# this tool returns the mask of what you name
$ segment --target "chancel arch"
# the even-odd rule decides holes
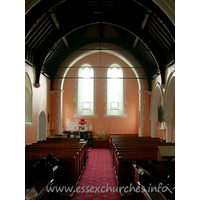
[[[102,49],[104,50],[90,50],[80,51],[76,53],[78,54],[73,54],[72,57],[68,58],[62,65],[67,67],[63,67],[58,70],[57,77],[62,77],[58,79],[55,79],[54,84],[53,86],[55,90],[58,90],[63,91],[63,87],[65,79],[65,78],[71,67],[76,66],[76,63],[82,59],[87,57],[88,56],[95,54],[105,53],[106,54],[115,56],[120,59],[127,65],[128,65],[135,75],[135,79],[137,80],[138,86],[140,106],[139,107],[139,111],[141,110],[140,114],[141,116],[139,122],[140,123],[139,134],[141,136],[143,136],[144,128],[143,130],[145,118],[144,115],[148,115],[148,113],[144,112],[143,113],[143,109],[144,95],[139,91],[144,91],[149,90],[148,83],[147,79],[140,77],[145,77],[145,75],[144,71],[141,66],[133,56],[131,60],[123,51],[123,52],[112,50]],[[61,99],[57,101],[61,104],[63,97],[63,93],[61,93],[60,97]],[[58,117],[58,121],[62,121],[60,120],[63,119],[63,115],[59,115]],[[63,114],[62,113],[63,105],[60,105],[60,114]],[[58,126],[59,130],[58,132],[60,133],[62,129],[62,127]]]

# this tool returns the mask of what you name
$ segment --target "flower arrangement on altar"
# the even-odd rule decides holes
[[[81,119],[81,121],[79,121],[79,125],[83,125],[87,124],[86,120],[85,119]]]
[[[100,130],[98,134],[98,138],[101,139],[103,139],[105,134],[105,133]]]
[[[85,119],[81,119],[81,121],[79,121],[79,130],[86,130],[86,125],[87,123]]]

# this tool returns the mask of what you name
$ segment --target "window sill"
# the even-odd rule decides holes
[[[107,118],[127,118],[127,114],[119,115],[108,115],[104,114],[104,117]]]
[[[33,123],[31,122],[25,122],[25,126],[33,126]]]
[[[74,117],[78,118],[76,117],[81,118],[90,118],[97,117],[97,114],[91,115],[80,115],[75,113],[74,116]]]

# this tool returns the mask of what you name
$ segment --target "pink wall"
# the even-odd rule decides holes
[[[47,120],[48,118],[48,113],[51,113],[51,105],[50,86],[50,80],[45,77],[42,75],[40,75],[40,82],[41,86],[38,88],[37,89],[34,85],[35,81],[35,69],[30,66],[27,64],[25,64],[25,72],[27,72],[30,78],[32,87],[33,101],[33,121],[32,125],[25,125],[25,146],[28,142],[29,143],[37,142],[38,138],[38,117],[41,111],[44,111],[46,115]],[[47,138],[50,134],[50,123],[47,122]]]
[[[88,125],[92,125],[92,130],[97,134],[101,130],[109,134],[133,134],[138,133],[139,123],[139,101],[138,84],[136,79],[126,79],[125,82],[126,93],[125,101],[127,102],[125,105],[125,114],[127,114],[127,118],[110,118],[104,117],[105,111],[105,107],[106,91],[105,87],[106,79],[96,79],[95,84],[95,98],[96,100],[95,105],[97,117],[90,118],[86,118]],[[33,124],[30,126],[25,126],[25,144],[35,142],[38,140],[38,117],[41,111],[44,111],[47,118],[50,113],[50,121],[47,125],[47,137],[54,135],[58,132],[58,91],[50,92],[50,80],[42,75],[40,77],[40,82],[41,86],[38,88],[34,88],[35,78],[35,70],[26,63],[25,68],[31,80],[33,93]],[[71,79],[66,79],[63,88],[63,124],[64,130],[67,130],[67,119],[70,119],[73,123],[76,118],[74,117],[76,105],[75,99],[77,90],[76,91],[77,80]],[[73,65],[79,66],[85,63],[89,63],[93,66],[108,66],[114,63],[117,63],[124,67],[128,67],[127,64],[114,55],[103,53],[96,53],[83,58]],[[143,93],[144,107],[143,116],[145,117],[143,131],[145,136],[150,135],[150,124],[149,115],[151,95],[146,92]],[[95,68],[95,76],[106,76],[106,69],[101,69]],[[125,77],[135,77],[133,71],[129,68],[124,68]],[[158,124],[158,137],[166,140],[166,130],[160,130]],[[77,68],[71,68],[66,76],[73,77],[77,76]],[[174,119],[172,135],[172,139],[175,143],[175,104],[174,106]],[[152,89],[154,83],[162,80],[158,77],[152,81]],[[169,75],[170,69],[165,74],[167,80],[167,75]],[[54,128],[54,132],[50,131]]]
[[[150,120],[149,121],[150,109],[150,94],[149,96],[148,92],[143,92],[143,99],[144,103],[143,104],[144,106],[143,115],[145,119],[144,120],[143,136],[150,136],[151,132],[150,134],[151,127]]]
[[[106,92],[105,87],[106,79],[96,79],[95,83],[96,99],[95,105],[96,109],[95,112],[97,115],[97,117],[91,118],[85,118],[90,126],[92,124],[92,130],[97,134],[101,130],[105,132],[112,134],[129,134],[138,133],[139,121],[139,101],[138,84],[136,79],[129,79],[125,80],[126,94],[126,100],[127,104],[125,106],[125,112],[128,116],[125,118],[108,118],[104,117],[105,111],[105,101],[106,97],[105,96]],[[70,79],[66,79],[64,83],[63,92],[64,90],[63,97],[63,126],[66,131],[67,129],[67,119],[73,120],[79,118],[74,118],[75,111],[76,105],[75,101],[76,95],[76,84],[77,84],[76,80]],[[101,66],[108,66],[114,63],[117,63],[124,67],[128,67],[123,61],[116,57],[112,55],[104,53],[101,53]],[[97,54],[93,54],[86,57],[77,62],[74,66],[79,66],[85,63],[89,63],[93,66],[100,66],[100,55],[98,52]],[[95,71],[95,76],[104,77],[106,74],[106,69],[100,69],[96,68]],[[135,77],[133,71],[129,68],[124,68],[125,76],[128,77]],[[66,77],[72,77],[77,76],[77,69],[71,68],[68,73]]]
[[[51,106],[52,104],[51,109],[51,130],[52,130],[50,134],[50,136],[52,136],[58,133],[58,122],[57,118],[58,119],[57,115],[58,115],[58,91],[53,91],[51,94]]]

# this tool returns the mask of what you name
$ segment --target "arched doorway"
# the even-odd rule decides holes
[[[46,140],[46,115],[44,111],[42,111],[39,115],[38,131],[38,140]]]

